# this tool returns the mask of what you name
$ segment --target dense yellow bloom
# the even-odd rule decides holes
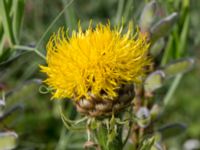
[[[146,36],[138,32],[132,36],[131,26],[125,34],[122,34],[122,28],[117,28],[111,29],[110,24],[105,25],[99,24],[94,30],[90,26],[84,33],[80,26],[78,32],[73,32],[70,39],[64,29],[60,29],[57,34],[52,35],[47,45],[47,66],[41,66],[43,72],[47,73],[48,77],[45,81],[54,91],[53,98],[71,98],[78,101],[81,98],[85,98],[90,99],[91,95],[95,95],[97,97],[103,97],[111,99],[117,96],[116,90],[119,89],[122,84],[127,84],[141,81],[141,77],[145,74],[145,67],[150,63],[147,53],[149,45],[146,41]]]

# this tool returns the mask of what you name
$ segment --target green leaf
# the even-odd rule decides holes
[[[4,38],[4,35],[2,34],[2,37],[0,37],[0,63],[2,58],[1,58],[3,54],[5,49],[4,49],[4,42],[5,42],[5,38]],[[1,36],[1,35],[0,36]]]
[[[108,129],[105,124],[101,124],[95,131],[95,134],[98,141],[99,146],[100,144],[101,150],[122,150],[123,145],[122,140],[122,127],[117,126],[114,130],[114,128],[112,129]]]
[[[0,68],[4,67],[5,65],[5,67],[15,61],[20,57],[23,55],[27,54],[28,53],[30,52],[18,52],[14,54],[16,55],[12,54],[14,55],[10,55],[10,49],[6,49],[6,50],[2,55],[1,57],[0,55]]]
[[[183,75],[181,74],[180,74],[176,76],[173,81],[171,85],[169,90],[167,92],[164,98],[163,97],[163,101],[164,105],[167,105],[171,99],[174,93],[178,86],[178,85],[180,82]]]
[[[1,19],[0,17],[0,43],[2,41],[3,35],[4,33],[2,24]]]
[[[65,21],[67,26],[70,31],[71,31],[77,27],[77,18],[74,7],[73,2],[68,9],[65,9],[64,13],[65,19],[66,17]],[[69,0],[65,1],[67,0],[62,0],[62,1],[64,8],[66,4],[69,3]]]
[[[166,65],[168,61],[172,56],[171,51],[172,53],[173,47],[173,41],[174,39],[172,35],[169,35],[169,38],[163,52],[164,53],[162,57],[161,64],[159,65],[163,66]]]
[[[106,127],[104,126],[102,126],[98,128],[96,132],[96,136],[99,144],[103,150],[107,150],[107,136],[108,132]]]
[[[167,78],[180,74],[182,74],[189,71],[193,68],[194,64],[194,59],[190,58],[186,58],[184,59],[178,60],[164,67],[163,70],[166,75],[166,77],[169,77]]]
[[[155,14],[157,6],[157,4],[155,0],[151,1],[150,3],[146,4],[146,5],[143,10],[140,18],[140,27],[142,31],[149,31],[150,28],[155,18]]]
[[[24,0],[16,0],[14,1],[13,10],[13,31],[16,41],[18,42],[20,30],[21,28],[22,20],[24,12],[24,8],[25,4]]]
[[[149,75],[148,76],[145,81],[144,84],[144,86],[145,92],[150,93],[161,87],[162,87],[164,80],[165,74],[162,70],[158,70],[154,72],[153,72]]]
[[[4,0],[0,0],[0,14],[2,18],[3,27],[6,35],[7,35],[7,36],[9,40],[10,44],[14,44],[15,42],[15,40],[12,28],[12,21],[10,16],[8,15],[10,14],[9,7],[10,6],[6,5],[6,1]]]
[[[9,12],[10,12],[9,15],[11,15],[11,10],[13,2],[13,0],[5,0],[6,6],[7,7]]]
[[[159,39],[161,37],[165,36],[176,22],[177,22],[178,18],[178,14],[175,12],[165,18],[161,20],[157,23],[150,29],[151,37],[151,43],[153,43]]]
[[[122,14],[124,22],[127,22],[128,21],[132,14],[133,4],[133,0],[127,0],[125,6],[123,13],[123,16]]]
[[[140,146],[139,150],[150,150],[153,146],[155,142],[155,137],[152,137],[143,141],[142,140],[141,148]]]
[[[115,23],[116,24],[118,25],[120,22],[120,20],[122,16],[124,4],[124,0],[118,0],[118,6],[116,14],[116,18]]]
[[[15,132],[0,132],[0,149],[3,150],[10,150],[15,148],[17,144],[17,140],[18,136]]]
[[[96,120],[94,121],[92,121],[90,127],[92,130],[99,128],[101,124],[100,121]]]
[[[165,45],[165,42],[163,38],[160,39],[151,46],[150,50],[150,54],[155,57],[159,55],[163,49]]]
[[[176,56],[178,57],[183,55],[186,48],[187,41],[189,29],[190,18],[188,13],[184,21],[183,28],[181,32],[180,38],[177,51]]]
[[[173,124],[169,124],[165,125],[157,130],[159,131],[157,132],[160,132],[162,136],[162,139],[165,139],[163,140],[174,137],[181,134],[182,133],[186,130],[186,125],[181,123],[175,123]]]
[[[111,133],[108,133],[108,137],[107,144],[108,145],[115,139],[117,135],[117,131],[114,129],[109,132]]]
[[[5,124],[7,124],[5,123],[10,124],[18,119],[19,119],[20,115],[19,117],[19,113],[21,113],[23,109],[24,108],[22,104],[17,104],[13,106],[2,114],[0,117],[0,122],[2,122],[2,120]]]

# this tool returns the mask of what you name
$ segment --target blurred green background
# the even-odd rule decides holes
[[[0,121],[0,131],[15,131],[18,135],[18,145],[16,149],[23,150],[48,149],[67,150],[83,149],[82,146],[86,138],[85,133],[76,133],[66,130],[59,116],[57,109],[58,105],[57,101],[50,101],[51,94],[42,94],[39,90],[45,90],[41,85],[41,79],[46,78],[43,74],[39,72],[39,68],[38,64],[45,64],[43,60],[33,53],[24,52],[18,57],[13,57],[13,60],[0,65],[0,83],[6,94],[6,106],[3,108],[5,112],[11,112],[11,114]],[[157,18],[166,16],[174,11],[184,13],[190,17],[186,43],[183,56],[191,56],[195,57],[196,61],[194,69],[190,72],[184,75],[174,95],[167,106],[162,117],[163,122],[184,122],[187,126],[187,130],[180,136],[175,137],[166,141],[168,148],[175,150],[182,149],[185,142],[191,139],[196,139],[200,144],[200,54],[200,34],[199,30],[200,24],[200,17],[199,13],[200,5],[200,1],[196,0],[185,1],[185,3],[189,2],[189,7],[183,11],[183,0],[158,0],[160,9],[160,13]],[[44,39],[39,43],[38,48],[42,53],[45,53],[45,45],[50,35],[54,32],[61,26],[67,27],[71,31],[77,28],[77,23],[80,19],[81,24],[84,28],[88,26],[90,19],[94,22],[105,22],[109,19],[112,25],[120,24],[123,20],[125,24],[131,20],[138,24],[140,14],[147,0],[74,0],[71,4],[58,19],[49,30]],[[19,41],[20,45],[24,45],[35,46],[46,30],[52,22],[70,1],[66,0],[25,0],[24,13]],[[73,120],[77,115],[75,110],[68,101],[64,102],[66,113]],[[183,25],[179,20],[179,24],[174,27],[172,33],[175,33],[174,30],[180,30]],[[15,51],[15,56],[19,55]],[[160,96],[162,96],[162,92],[159,92]],[[3,112],[1,109],[0,114]]]

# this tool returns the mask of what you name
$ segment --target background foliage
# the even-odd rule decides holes
[[[41,79],[45,78],[39,71],[38,65],[45,62],[33,52],[17,51],[13,49],[9,49],[9,40],[10,38],[12,43],[23,45],[36,46],[40,52],[45,53],[45,44],[51,33],[57,30],[61,26],[68,27],[70,32],[77,28],[77,22],[80,20],[83,27],[87,27],[91,18],[94,22],[105,22],[110,19],[112,25],[117,24],[122,22],[122,16],[125,23],[132,20],[137,24],[142,9],[147,1],[131,0],[76,0],[67,7],[65,6],[71,1],[65,0],[60,0],[56,1],[52,0],[28,0],[19,3],[19,7],[14,4],[7,8],[10,12],[11,20],[7,22],[8,28],[12,28],[10,34],[7,30],[2,31],[2,25],[5,24],[5,18],[0,18],[1,43],[0,48],[0,85],[1,95],[5,90],[6,105],[1,107],[0,114],[9,113],[10,115],[0,119],[0,131],[15,131],[18,135],[18,145],[16,149],[54,149],[61,150],[70,149],[68,150],[82,149],[82,145],[86,137],[85,133],[76,133],[66,130],[61,120],[57,110],[58,105],[56,101],[50,101],[50,94],[41,94],[39,90],[45,90],[41,84]],[[190,139],[197,139],[200,143],[200,119],[199,115],[200,111],[199,93],[200,87],[200,35],[199,28],[200,22],[199,15],[200,1],[190,0],[165,0],[167,1],[158,0],[161,10],[161,17],[169,14],[174,11],[180,12],[181,17],[178,23],[173,29],[171,35],[177,38],[182,30],[186,19],[188,17],[188,29],[185,37],[187,42],[182,45],[175,41],[173,42],[169,56],[166,61],[169,61],[177,56],[173,53],[173,49],[181,46],[185,51],[181,52],[183,56],[195,56],[196,60],[195,68],[191,72],[186,74],[182,79],[174,95],[170,100],[167,106],[161,123],[166,122],[182,122],[186,123],[188,128],[182,135],[166,140],[169,149],[182,149],[185,142]],[[78,117],[74,109],[68,101],[64,102],[66,113],[72,119]],[[49,25],[60,14],[60,16],[47,32]],[[188,1],[190,3],[189,7],[185,7]],[[60,13],[65,8],[63,15]],[[185,6],[180,4],[185,2]],[[9,35],[9,39],[4,38]],[[159,94],[162,96],[162,90]]]

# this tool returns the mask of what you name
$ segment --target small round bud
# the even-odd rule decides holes
[[[197,139],[190,139],[186,141],[183,146],[184,150],[195,150],[200,149],[200,141]]]
[[[137,120],[138,125],[143,128],[145,128],[149,125],[151,121],[151,117],[150,112],[146,107],[141,107],[137,112],[136,114]]]

